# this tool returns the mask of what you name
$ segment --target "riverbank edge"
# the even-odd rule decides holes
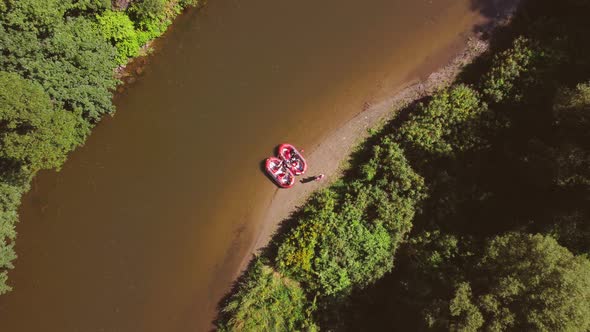
[[[341,178],[344,172],[349,166],[348,162],[351,155],[362,146],[369,137],[381,127],[396,117],[401,110],[425,97],[431,95],[435,92],[451,85],[464,66],[488,50],[489,44],[483,37],[486,33],[479,33],[471,36],[467,39],[465,47],[449,62],[439,69],[433,72],[424,80],[415,80],[408,82],[400,87],[393,96],[359,113],[331,133],[312,149],[305,159],[310,163],[320,164],[322,169],[327,175],[326,180],[321,182],[313,182],[305,186],[299,186],[300,190],[276,190],[264,213],[261,229],[249,254],[242,261],[236,277],[242,273],[255,255],[269,244],[280,223],[285,220],[302,206],[313,193],[320,189],[328,187]],[[505,19],[502,24],[507,23],[510,19]]]
[[[416,79],[408,81],[393,92],[390,97],[362,110],[352,118],[325,136],[305,157],[309,164],[319,165],[327,176],[325,181],[311,183],[286,190],[276,190],[265,209],[254,240],[233,276],[232,287],[218,304],[218,315],[214,323],[219,321],[224,304],[235,294],[241,281],[245,278],[256,259],[265,255],[264,251],[272,247],[281,224],[288,220],[305,205],[313,193],[330,186],[342,178],[349,167],[350,158],[356,151],[360,150],[370,137],[386,124],[396,118],[402,110],[442,89],[450,87],[465,67],[490,49],[489,34],[498,28],[509,24],[521,1],[517,0],[499,10],[499,15],[488,23],[481,31],[469,33],[462,48],[448,62],[432,72],[424,79]]]
[[[142,45],[137,56],[130,57],[124,65],[120,65],[112,69],[112,77],[120,81],[112,90],[110,94],[112,100],[128,86],[136,81],[138,76],[142,74],[144,66],[147,65],[147,60],[157,49],[157,41],[167,34],[173,27],[174,21],[189,10],[199,10],[206,5],[207,0],[198,0],[194,5],[188,5],[168,18],[169,23],[162,32]],[[12,215],[12,221],[8,221],[8,227],[15,227],[20,220],[20,215],[19,211],[21,207],[23,198],[31,189],[32,185],[35,180],[38,170],[32,173],[27,175],[23,182],[18,184],[20,193],[14,197],[6,198],[7,202],[12,200],[12,206],[8,209],[0,212],[8,215]],[[17,252],[11,252],[13,249],[17,240],[16,237],[18,233],[15,231],[14,239],[9,242],[7,248],[9,248],[6,259],[8,268],[4,270],[0,268],[0,296],[10,293],[13,289],[10,285],[10,278],[8,273],[16,268],[14,263],[18,258]],[[66,158],[78,149],[83,146],[92,133],[92,130],[107,116],[113,117],[117,111],[102,115],[98,122],[93,124],[80,145],[76,146],[73,150],[69,151]],[[0,245],[0,253],[7,254],[2,251],[3,247]],[[5,227],[1,223],[0,226]]]
[[[174,28],[174,21],[180,16],[191,10],[199,10],[207,4],[207,0],[199,0],[193,5],[189,5],[168,19],[170,23],[162,33],[154,38],[149,40],[143,45],[140,46],[139,53],[138,55],[130,58],[128,60],[124,65],[120,65],[114,69],[114,77],[120,81],[120,82],[113,92],[113,99],[117,93],[121,93],[129,86],[137,81],[138,77],[142,75],[145,67],[149,64],[148,59],[157,51],[159,46],[158,41],[160,40]]]

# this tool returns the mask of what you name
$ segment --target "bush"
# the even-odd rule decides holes
[[[176,2],[168,0],[145,0],[134,2],[129,9],[129,13],[131,18],[135,24],[138,37],[139,44],[142,45],[151,40],[163,34],[172,22],[172,18],[181,12],[185,8],[190,5],[196,5],[196,1],[187,1]]]
[[[315,194],[304,207],[303,216],[299,221],[298,226],[294,228],[280,246],[278,252],[277,265],[279,270],[283,273],[302,279],[312,279],[312,263],[316,256],[316,247],[320,241],[324,238],[330,224],[335,216],[334,212],[337,196],[332,190],[325,190]]]
[[[435,94],[428,104],[420,104],[417,109],[400,128],[396,138],[402,145],[415,154],[437,156],[451,156],[458,152],[465,151],[480,146],[482,142],[477,132],[483,120],[482,116],[487,110],[487,105],[481,102],[479,94],[468,86],[460,84]]]
[[[65,20],[61,19],[51,25],[52,29],[41,36],[31,29],[20,28],[22,21],[28,22],[29,18],[14,9],[6,15],[0,15],[0,50],[3,55],[0,59],[0,67],[9,72],[16,72],[22,77],[38,82],[56,103],[56,107],[64,108],[65,110],[82,112],[90,121],[96,121],[104,114],[114,111],[111,98],[111,91],[117,82],[113,77],[113,70],[116,66],[114,49],[102,36],[96,24],[88,19],[78,18]],[[81,136],[85,135],[87,129],[81,128]]]
[[[7,283],[7,270],[14,268],[12,261],[17,258],[14,249],[14,243],[16,236],[15,225],[18,220],[17,210],[20,202],[20,199],[24,190],[22,184],[11,184],[0,181],[0,295],[6,293],[12,289]]]
[[[590,295],[590,262],[586,257],[574,255],[550,237],[518,233],[511,233],[499,236],[491,240],[478,260],[474,273],[465,275],[466,280],[457,284],[454,295],[448,303],[448,317],[442,319],[443,322],[451,322],[459,329],[474,331],[480,329],[494,331],[514,330],[533,331],[585,331],[590,329],[590,307],[587,302]]]
[[[513,90],[515,84],[519,77],[530,68],[534,55],[532,43],[528,38],[520,37],[514,40],[511,48],[495,55],[492,64],[490,71],[484,75],[482,82],[482,90],[484,95],[492,101],[497,103],[502,101],[509,96],[514,96],[518,98],[517,94]]]
[[[101,31],[106,41],[107,41],[114,45],[117,51],[117,55],[116,59],[119,64],[125,64],[130,57],[138,56],[140,45],[138,42],[138,38],[133,23],[125,13],[107,10],[102,15],[98,15],[97,18]]]
[[[74,11],[77,13],[99,13],[110,8],[111,6],[111,0],[70,0],[71,4],[70,3],[69,9]]]
[[[76,139],[76,119],[74,114],[58,109],[54,110],[53,106],[49,97],[39,85],[23,79],[16,74],[0,72],[0,121],[4,124],[0,130],[0,140],[2,147],[0,151],[0,157],[12,163],[17,164],[33,173],[40,169],[59,168],[65,160],[67,154],[79,143]]]
[[[342,211],[334,221],[325,236],[318,241],[317,251],[312,264],[312,270],[316,277],[308,281],[312,289],[317,289],[324,296],[337,296],[349,294],[353,287],[363,288],[379,279],[393,267],[393,261],[394,243],[386,228],[379,222],[373,224],[367,222],[366,217],[370,187],[347,197],[342,205]]]
[[[412,170],[398,145],[389,138],[385,138],[374,150],[374,155],[363,167],[365,179],[351,181],[338,188],[329,189],[317,194],[307,203],[297,226],[288,235],[278,249],[277,264],[280,271],[297,279],[324,296],[340,296],[348,294],[353,288],[363,288],[380,278],[393,267],[393,254],[411,228],[416,206],[424,196],[423,179]]]
[[[371,197],[373,201],[369,209],[373,211],[372,215],[374,219],[382,222],[392,236],[397,239],[393,242],[401,241],[401,235],[406,234],[411,228],[413,218],[416,211],[416,207],[426,196],[426,189],[423,178],[413,170],[402,149],[391,136],[387,136],[377,145],[373,146],[372,156],[367,162],[360,166],[361,171],[364,178],[361,182],[372,186]]]
[[[16,30],[31,32],[40,35],[49,34],[58,25],[62,23],[64,15],[67,10],[69,5],[68,1],[60,0],[19,0],[17,1],[1,1],[8,3],[7,12],[0,15],[0,20],[12,23],[12,28]]]
[[[134,21],[140,26],[146,23],[151,21],[160,20],[164,19],[166,6],[168,1],[166,0],[142,0],[133,2],[129,9],[130,14]]]
[[[315,330],[315,325],[308,320],[309,308],[306,308],[306,298],[298,283],[283,277],[272,269],[257,259],[248,271],[243,281],[239,284],[238,289],[222,309],[225,319],[219,325],[219,331],[276,331]]]

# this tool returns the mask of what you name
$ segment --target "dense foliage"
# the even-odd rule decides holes
[[[552,237],[515,233],[494,237],[481,253],[473,258],[473,269],[454,280],[454,293],[448,298],[438,299],[426,310],[430,327],[445,327],[465,331],[477,331],[481,329],[492,331],[519,330],[552,331],[569,331],[576,330],[585,331],[590,329],[590,307],[587,302],[590,297],[590,262],[586,257],[576,256],[560,245]]]
[[[482,144],[476,132],[481,129],[482,114],[487,111],[487,105],[481,101],[478,93],[467,85],[459,84],[434,95],[427,105],[419,104],[414,113],[410,117],[399,129],[397,140],[403,144],[408,151],[419,152],[421,157],[429,156],[433,157],[450,156],[463,151],[477,147],[481,148]]]
[[[0,84],[4,89],[0,90],[0,114],[2,114],[3,126],[0,133],[0,143],[2,147],[0,151],[0,157],[8,163],[14,165],[34,171],[41,169],[59,168],[65,159],[68,152],[77,144],[75,132],[76,128],[76,115],[60,109],[54,109],[51,100],[41,87],[35,83],[23,79],[16,74],[0,72]]]
[[[343,180],[316,194],[288,221],[265,255],[274,259],[276,271],[300,282],[319,326],[328,330],[439,330],[468,331],[489,330],[590,331],[590,147],[590,45],[586,42],[590,31],[590,0],[567,0],[557,4],[547,0],[524,2],[511,24],[498,30],[491,41],[490,51],[465,68],[457,82],[401,112],[408,115],[394,120],[361,146]]]
[[[128,10],[113,11],[110,0],[0,0],[0,94],[0,294],[11,289],[7,284],[7,270],[13,267],[12,262],[16,256],[13,249],[16,236],[15,225],[20,197],[28,189],[28,183],[37,171],[43,169],[59,169],[66,158],[68,152],[83,143],[91,128],[101,117],[114,111],[112,103],[112,92],[118,82],[115,78],[115,70],[119,64],[125,64],[130,56],[138,55],[140,46],[163,33],[175,15],[187,6],[196,4],[196,0],[146,0],[122,1],[127,5],[132,4]],[[160,7],[152,6],[157,1]]]
[[[374,147],[373,155],[362,168],[366,178],[352,181],[319,193],[306,206],[298,223],[278,249],[277,265],[282,272],[300,280],[312,289],[317,290],[323,295],[330,296],[346,294],[354,287],[363,287],[378,279],[392,268],[393,264],[392,256],[407,232],[411,229],[411,222],[416,204],[423,196],[423,179],[413,172],[398,145],[389,138],[385,138],[382,142]]]
[[[263,264],[260,260],[256,260],[251,267],[225,308],[223,313],[229,317],[226,323],[220,327],[220,331],[289,331],[306,329],[313,330],[316,326],[309,321],[307,303],[304,293],[297,282],[281,276],[270,267]]]

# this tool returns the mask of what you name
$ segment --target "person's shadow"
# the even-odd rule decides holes
[[[300,180],[300,183],[306,183],[314,181],[316,178],[315,176],[311,176],[311,177],[304,178]]]

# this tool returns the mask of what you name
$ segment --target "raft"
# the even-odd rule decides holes
[[[289,188],[293,186],[295,181],[295,177],[292,171],[289,169],[284,161],[278,158],[274,157],[270,157],[266,159],[265,167],[267,172],[279,187],[284,188]]]
[[[296,176],[301,175],[305,173],[307,169],[307,163],[300,152],[291,144],[284,143],[279,146],[278,150],[278,154],[280,158],[284,161],[286,165],[292,173]]]

